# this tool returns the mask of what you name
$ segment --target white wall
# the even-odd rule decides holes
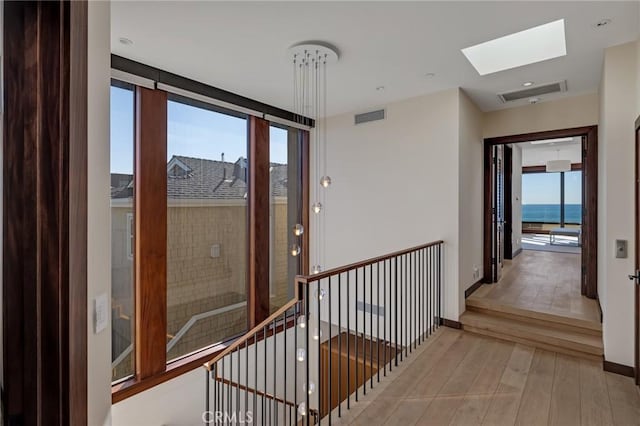
[[[109,172],[110,98],[109,92],[110,78],[110,3],[106,2],[89,2],[88,7],[88,251],[88,381],[88,424],[97,426],[110,423],[111,393],[111,326],[96,335],[93,331],[93,300],[97,295],[106,293],[110,299],[111,285],[110,232],[110,176]]]
[[[324,239],[326,243],[326,268],[331,268],[440,239],[445,240],[445,277],[444,316],[457,321],[459,315],[458,244],[459,175],[458,170],[458,88],[387,105],[385,120],[354,126],[354,114],[345,114],[329,118],[327,123],[328,137],[328,172],[333,182],[328,192],[326,207],[326,225]]]
[[[637,90],[637,43],[633,42],[605,49],[601,97],[600,126],[599,131],[600,177],[604,176],[600,184],[599,205],[599,237],[598,246],[599,292],[604,313],[603,324],[605,359],[609,361],[632,366],[634,351],[634,326],[633,322],[634,304],[634,285],[626,276],[634,271],[635,248],[634,243],[635,215],[634,204],[635,178],[634,163],[635,153],[634,124],[638,99]],[[627,259],[615,259],[614,244],[616,238],[629,241],[629,252]]]
[[[514,254],[522,248],[522,179],[523,153],[522,149],[518,144],[514,144],[512,154],[512,237],[512,250]]]
[[[461,89],[459,95],[459,188],[459,272],[460,294],[464,296],[464,291],[480,279],[483,275],[483,190],[483,114]],[[462,296],[459,300],[459,312],[464,312],[465,308],[464,298]]]
[[[484,114],[484,137],[492,137],[512,135],[585,126],[598,124],[599,99],[597,93],[584,95],[507,109],[488,112]]]

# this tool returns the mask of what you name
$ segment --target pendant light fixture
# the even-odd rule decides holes
[[[293,111],[301,122],[304,117],[311,118],[315,121],[315,125],[310,131],[310,136],[312,147],[313,176],[310,196],[312,201],[311,210],[313,212],[312,227],[314,251],[313,265],[311,269],[313,274],[320,273],[325,262],[326,243],[323,236],[325,223],[327,192],[333,181],[327,172],[327,134],[326,130],[327,102],[327,68],[338,61],[339,55],[338,50],[329,43],[314,41],[295,44],[288,50],[293,67]]]

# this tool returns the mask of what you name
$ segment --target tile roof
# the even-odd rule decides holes
[[[169,198],[178,199],[244,199],[247,191],[247,185],[245,178],[246,159],[241,158],[234,163],[203,159],[180,156],[173,156],[168,163],[167,193]],[[272,196],[281,197],[287,197],[287,165],[271,163]],[[131,184],[125,184],[126,180],[132,181],[132,175],[124,175],[112,174],[112,198],[126,198],[131,196]]]

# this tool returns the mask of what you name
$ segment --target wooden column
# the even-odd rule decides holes
[[[248,286],[247,290],[248,328],[252,328],[268,317],[270,308],[269,291],[269,218],[270,185],[269,140],[269,122],[265,120],[254,116],[250,116],[248,125],[249,129],[249,202],[248,263]]]
[[[144,379],[165,371],[166,367],[167,299],[166,285],[167,281],[167,110],[167,92],[137,87],[135,97],[136,128],[135,133],[135,170],[134,175],[135,231],[136,333],[135,339],[136,367],[137,379]]]
[[[82,425],[87,423],[87,111],[87,3],[79,2],[4,2],[4,50],[3,67],[5,86],[3,108],[5,112],[3,136],[3,315],[4,421],[9,424],[34,425]]]

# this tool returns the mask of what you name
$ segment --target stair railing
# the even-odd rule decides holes
[[[294,298],[207,363],[205,412],[202,420],[208,424],[310,425],[325,421],[330,425],[335,416],[341,417],[343,410],[351,407],[352,400],[356,401],[405,359],[441,325],[444,242],[436,241],[415,247],[312,275],[296,277]]]

